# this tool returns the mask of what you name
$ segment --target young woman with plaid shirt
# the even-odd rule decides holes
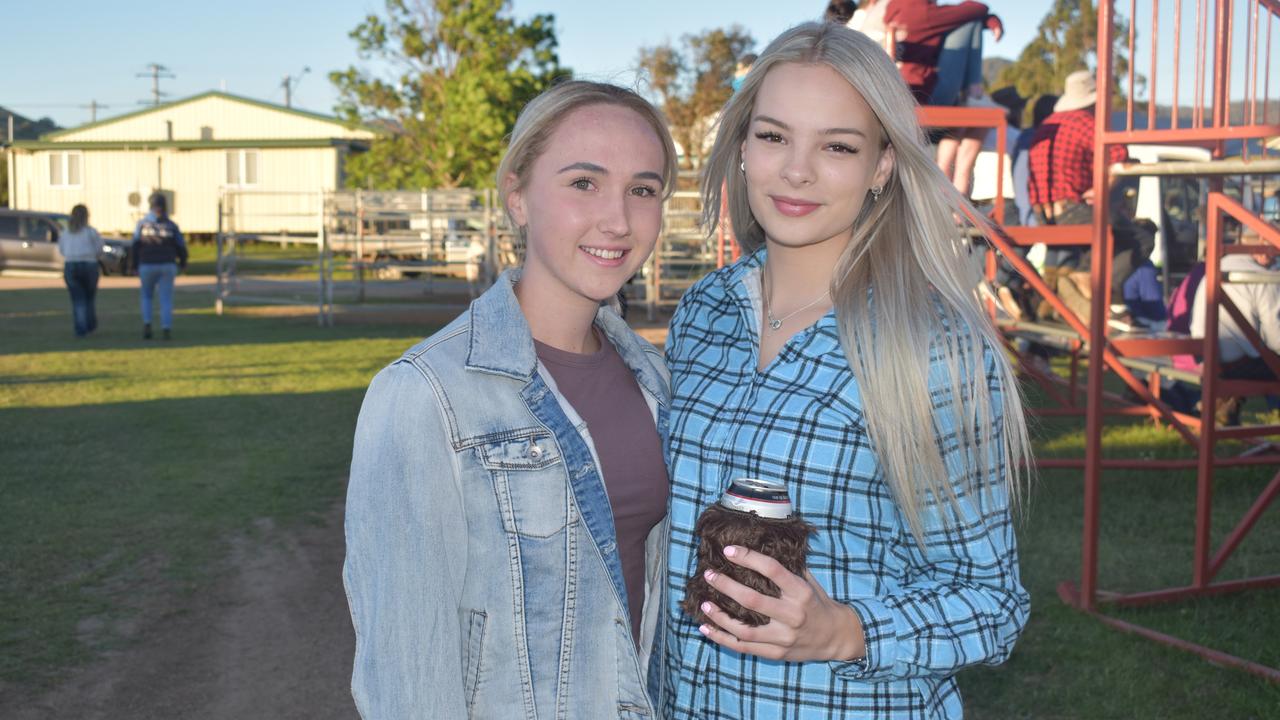
[[[666,350],[674,390],[667,451],[673,490],[664,661],[664,711],[672,718],[954,718],[963,714],[954,674],[966,666],[1004,661],[1026,622],[1030,597],[1021,585],[1011,511],[1020,497],[1028,441],[1014,374],[975,296],[963,239],[953,220],[966,203],[936,168],[915,117],[913,99],[889,57],[873,42],[844,26],[807,24],[788,30],[769,46],[726,107],[702,185],[707,226],[717,224],[723,186],[735,233],[748,252],[740,262],[708,275],[685,294],[673,319]],[[710,603],[702,608],[714,622],[699,626],[680,610],[685,582],[696,566],[695,520],[736,477],[784,481],[799,515],[817,527],[803,578],[764,555],[741,548],[726,548],[728,559],[770,577],[782,594],[769,598],[719,574],[707,578],[716,589],[771,620],[755,628],[737,622]]]

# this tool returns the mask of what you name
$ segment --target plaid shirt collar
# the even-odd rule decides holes
[[[752,333],[749,341],[758,348],[764,314],[763,305],[763,272],[768,250],[762,246],[728,269],[720,283],[726,296],[738,304]],[[811,340],[819,338],[834,340],[834,348],[825,342],[816,346],[809,342],[803,343],[801,348],[806,354],[829,352],[839,348],[838,325],[833,307],[806,330]],[[782,351],[791,351],[793,345],[787,342]]]

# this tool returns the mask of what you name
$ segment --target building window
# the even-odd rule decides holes
[[[253,186],[258,184],[258,150],[233,150],[226,153],[226,184],[230,186]]]
[[[49,154],[50,186],[55,187],[78,187],[82,185],[82,152],[54,152]]]

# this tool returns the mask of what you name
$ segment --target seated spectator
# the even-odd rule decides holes
[[[1028,152],[1029,168],[1028,186],[1029,198],[1041,224],[1088,225],[1093,221],[1094,106],[1098,95],[1093,71],[1083,70],[1071,74],[1066,80],[1064,94],[1055,102],[1054,111],[1035,132]],[[1046,254],[1044,276],[1047,284],[1086,322],[1091,294],[1088,237],[1083,237],[1081,247],[1051,248]],[[1117,261],[1113,271],[1113,282],[1124,283],[1132,269],[1124,252],[1132,247],[1126,244],[1137,234],[1131,229],[1132,217],[1126,218],[1121,210],[1125,203],[1116,202],[1113,195],[1111,221],[1116,238]],[[1129,157],[1123,145],[1113,145],[1108,148],[1108,163],[1122,162]],[[1118,183],[1112,188],[1120,192],[1125,185]]]
[[[1168,317],[1164,303],[1163,288],[1158,270],[1151,261],[1148,255],[1134,262],[1135,266],[1127,279],[1123,281],[1121,295],[1135,330],[1158,332],[1166,329]],[[1138,228],[1153,238],[1157,229],[1152,221],[1143,219],[1136,224]]]
[[[932,0],[891,0],[885,15],[887,26],[905,29],[898,56],[902,73],[921,104],[940,106],[956,106],[977,101],[983,96],[982,55],[982,31],[984,26],[992,31],[997,42],[1003,35],[1003,27],[998,17],[988,13],[987,6],[976,2],[964,2],[957,5],[938,5]],[[973,170],[986,130],[979,128],[950,128],[938,141],[937,159],[939,166],[962,195],[969,195]]]
[[[1032,211],[1028,193],[1029,172],[1028,153],[1035,132],[1053,112],[1054,105],[1058,99],[1058,95],[1042,95],[1034,103],[1032,113],[1032,125],[1018,134],[1011,154],[1012,176],[1016,213],[1005,215],[1005,225],[1038,226],[1038,217]],[[1002,306],[1015,319],[1021,319],[1024,314],[1032,314],[1032,310],[1039,302],[1034,291],[1006,260],[1000,257],[997,268],[996,292]],[[1022,258],[1027,258],[1031,248],[1024,247],[1014,249]]]
[[[971,22],[979,22],[995,33],[1004,31],[999,18],[989,13],[987,5],[969,0],[953,5],[939,5],[932,0],[889,0],[884,17],[886,27],[904,30],[896,55],[904,79],[920,104],[933,104],[933,94],[939,82],[939,61],[944,40],[949,33]],[[958,97],[938,98],[941,104],[954,104]],[[966,62],[961,80],[974,77],[967,74],[968,66]],[[979,73],[977,77],[980,84],[980,61],[979,57]]]
[[[1018,223],[1025,226],[1038,225],[1038,215],[1033,211],[1029,196],[1029,151],[1036,132],[1053,113],[1053,109],[1059,98],[1059,95],[1047,94],[1039,97],[1033,105],[1032,112],[1032,126],[1020,133],[1013,150],[1012,169]]]
[[[1167,306],[1168,330],[1175,333],[1190,334],[1194,301],[1205,273],[1205,264],[1201,261],[1192,266],[1188,274],[1170,296]],[[1196,413],[1196,405],[1201,397],[1199,387],[1180,381],[1169,383],[1162,382],[1162,398],[1172,409],[1185,414]],[[1199,363],[1193,354],[1172,355],[1172,364],[1175,369],[1195,371],[1199,371]]]
[[[1227,255],[1222,258],[1221,269],[1223,273],[1247,273],[1275,278],[1264,282],[1222,282],[1222,294],[1231,301],[1256,331],[1268,349],[1280,354],[1280,270],[1273,269],[1272,257],[1264,255]],[[1276,381],[1276,376],[1225,309],[1220,309],[1218,317],[1218,336],[1220,375],[1224,379]],[[1206,285],[1202,282],[1196,292],[1192,308],[1190,331],[1194,337],[1204,337],[1207,298]],[[1243,398],[1234,397],[1218,399],[1215,415],[1221,424],[1238,425]]]
[[[891,57],[895,57],[895,46],[896,38],[889,34],[885,21],[885,12],[890,0],[863,0],[853,14],[847,25],[852,29],[862,32],[886,50]]]

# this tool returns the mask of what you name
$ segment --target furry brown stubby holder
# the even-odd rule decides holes
[[[711,587],[703,577],[706,570],[725,575],[748,587],[772,597],[778,597],[781,591],[774,583],[758,573],[733,563],[724,556],[724,547],[731,545],[745,547],[771,557],[792,573],[804,576],[809,537],[816,529],[795,515],[785,519],[763,518],[753,513],[740,511],[713,504],[703,511],[695,526],[695,532],[700,538],[697,569],[686,585],[686,592],[681,607],[700,624],[711,621],[699,608],[703,602],[710,601],[734,618],[748,625],[759,626],[769,622],[768,616],[748,609]]]

